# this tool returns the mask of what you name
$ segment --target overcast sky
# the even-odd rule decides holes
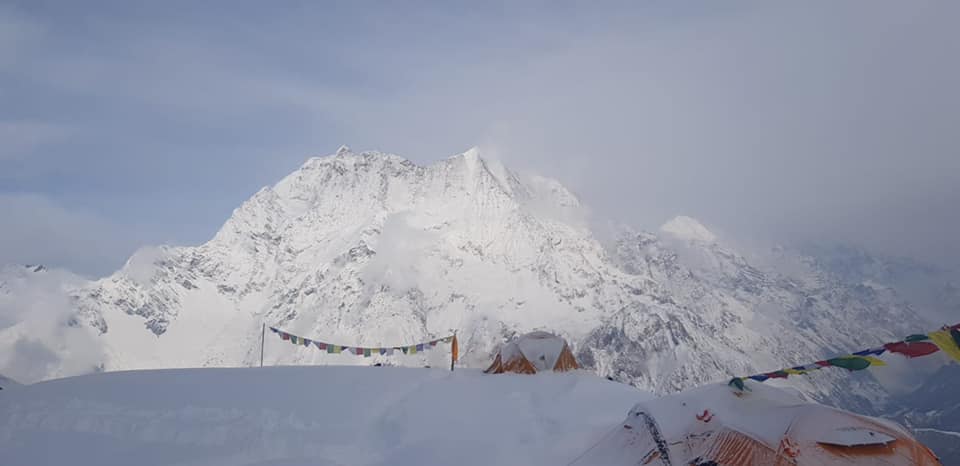
[[[960,2],[891,1],[755,2],[502,2],[127,2],[48,2],[33,0],[0,4],[0,263],[41,262],[96,276],[114,270],[140,244],[205,242],[245,198],[297,168],[307,156],[333,153],[340,144],[395,153],[424,164],[476,146],[512,167],[556,177],[577,191],[598,214],[653,228],[675,214],[688,214],[731,234],[783,241],[814,240],[851,242],[877,251],[957,266],[960,255]]]

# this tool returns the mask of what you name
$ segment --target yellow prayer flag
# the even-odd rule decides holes
[[[929,334],[930,339],[944,352],[957,362],[960,362],[960,347],[953,339],[949,331],[945,330],[940,330]]]
[[[887,364],[886,362],[882,360],[875,357],[869,356],[863,356],[863,358],[869,361],[871,366],[886,366]]]

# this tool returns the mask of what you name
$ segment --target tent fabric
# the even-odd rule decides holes
[[[580,368],[567,343],[563,338],[546,332],[532,332],[516,338],[501,347],[490,367],[484,371],[492,374],[509,373],[533,374],[547,371],[563,372]]]
[[[937,466],[941,464],[935,455],[911,435],[908,430],[892,422],[860,415],[804,400],[784,390],[748,381],[749,391],[736,391],[723,384],[715,384],[637,404],[629,413],[620,430],[602,440],[593,450],[573,464],[686,466],[690,465],[743,466],[756,464],[790,466],[838,465]]]

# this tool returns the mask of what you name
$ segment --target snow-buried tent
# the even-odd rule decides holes
[[[520,336],[501,346],[492,364],[485,372],[496,374],[507,372],[515,373],[532,374],[539,372],[552,371],[562,372],[580,368],[567,343],[563,338],[547,332],[537,331]]]
[[[629,413],[622,427],[611,433],[573,464],[582,465],[732,466],[761,465],[829,466],[834,465],[915,465],[924,466],[941,464],[934,454],[917,440],[904,428],[892,422],[860,415],[803,400],[781,389],[749,382],[748,390],[741,392],[719,383],[637,404]]]

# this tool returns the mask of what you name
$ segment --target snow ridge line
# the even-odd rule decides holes
[[[960,432],[949,431],[932,428],[916,428],[915,431],[922,432],[932,432],[956,437],[960,438]]]

